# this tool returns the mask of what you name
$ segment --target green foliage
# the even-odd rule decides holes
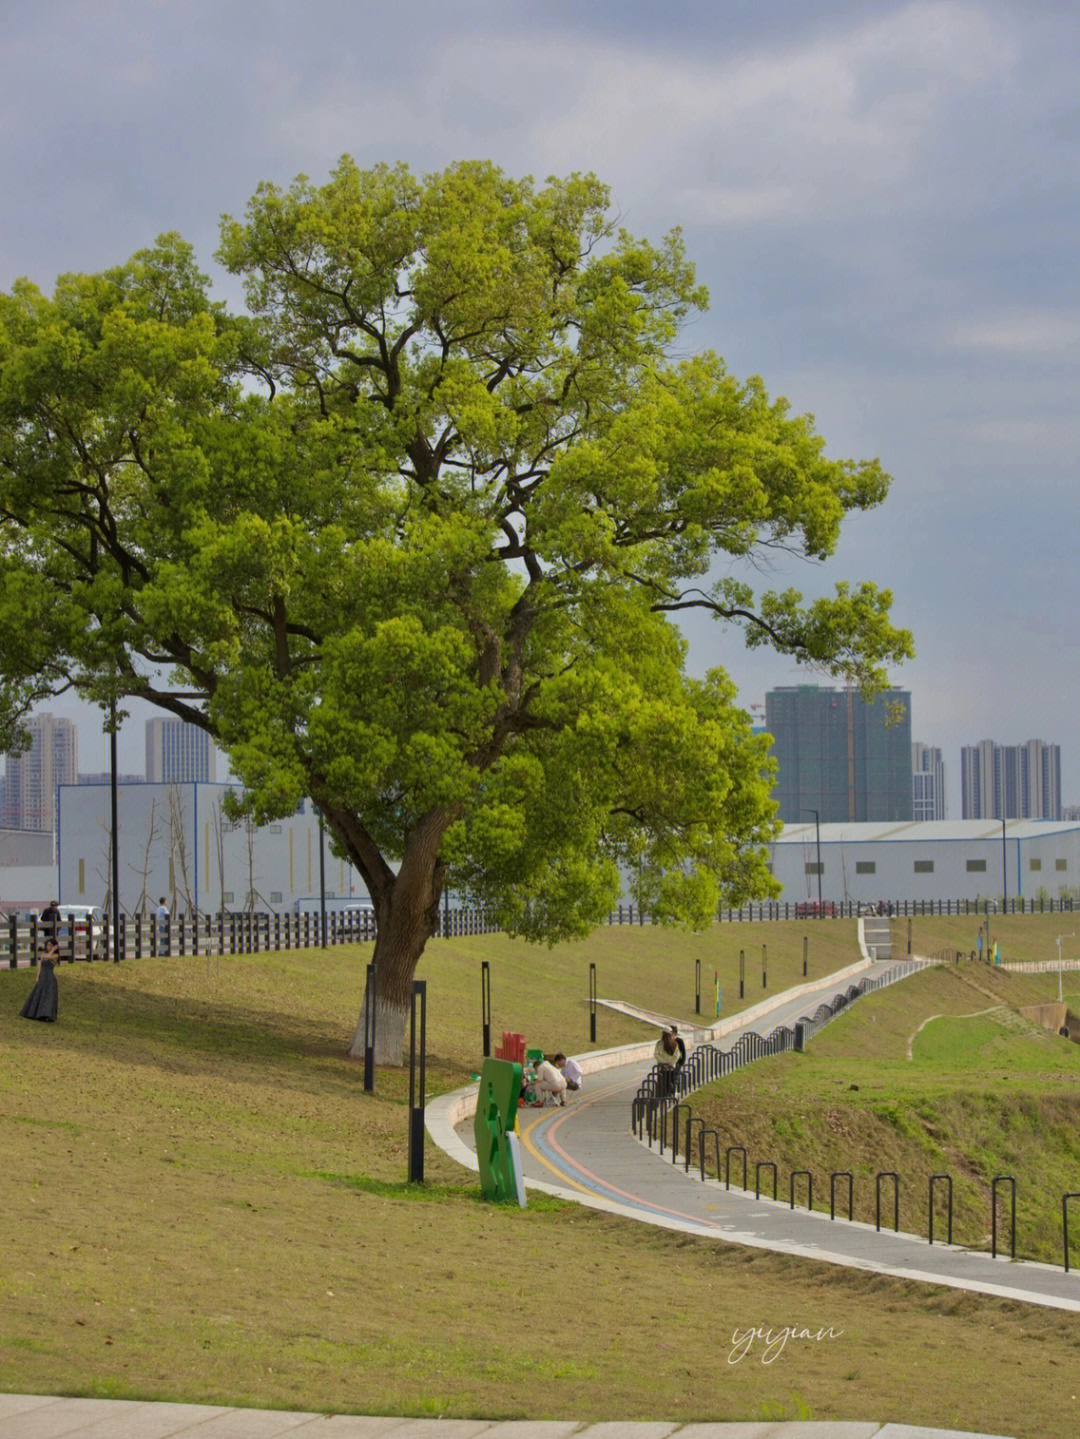
[[[373,892],[381,933],[410,931],[410,963],[446,882],[492,907],[514,932],[551,939],[584,933],[618,897],[620,864],[635,874],[640,897],[660,919],[703,924],[718,904],[773,892],[762,849],[774,832],[768,760],[722,671],[691,681],[672,614],[701,607],[761,642],[873,688],[911,643],[888,619],[889,596],[866,583],[805,607],[796,593],[754,595],[743,582],[709,580],[716,561],[782,545],[816,559],[833,552],[845,513],[880,503],[888,482],[877,462],[829,461],[811,420],[768,398],[760,379],[738,382],[712,353],[672,363],[667,353],[685,316],[706,304],[677,230],[654,246],[611,227],[606,189],[591,176],[519,182],[478,161],[418,180],[403,166],[362,170],[344,157],[325,185],[260,186],[242,219],[224,219],[219,260],[244,283],[248,314],[216,305],[187,245],[172,235],[105,274],[62,276],[51,299],[25,281],[0,298],[0,722],[7,740],[30,705],[70,684],[91,700],[138,695],[210,730],[228,753],[258,819],[283,814],[309,793]]]

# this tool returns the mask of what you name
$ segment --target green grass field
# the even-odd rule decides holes
[[[32,975],[0,973],[0,1201],[6,1221],[0,1273],[0,1383],[8,1390],[380,1413],[635,1419],[870,1418],[1036,1436],[1072,1432],[1080,1359],[1075,1316],[698,1240],[536,1196],[526,1212],[483,1204],[472,1176],[429,1147],[425,1186],[406,1186],[406,1074],[381,1070],[375,1096],[363,1095],[360,1068],[343,1057],[360,1006],[363,949],[210,960],[192,958],[60,969],[60,1023],[34,1026],[16,1018]],[[599,992],[694,1019],[694,959],[721,971],[725,1013],[737,1007],[739,947],[746,951],[747,1005],[761,996],[760,944],[768,945],[768,992],[801,979],[804,929],[811,978],[855,959],[853,922],[719,927],[698,938],[648,928],[602,931],[586,944],[540,951],[493,936],[432,945],[428,956],[430,1088],[452,1087],[476,1068],[480,1047],[479,960],[491,960],[494,1029],[523,1028],[530,1043],[584,1050],[588,962],[597,962]],[[748,1329],[833,1330],[823,1341],[793,1340],[767,1365],[759,1348],[739,1359],[736,1338]],[[603,1047],[640,1037],[641,1025],[601,1010],[598,1041]],[[939,1089],[943,1066],[932,1024],[913,1068]],[[901,985],[862,1004],[877,1034]],[[815,1041],[812,1063],[842,1039],[841,1021]],[[742,1076],[743,1094],[766,1094],[761,1065]],[[1046,1065],[1014,1084],[1037,1095]],[[906,1018],[892,1021],[895,1048],[905,1037]]]
[[[848,1169],[854,1174],[855,1218],[875,1223],[876,1174],[893,1169],[901,1176],[901,1229],[928,1235],[930,1176],[949,1173],[953,1182],[953,1242],[985,1249],[991,1245],[991,1184],[996,1175],[1013,1175],[1017,1185],[1017,1257],[1062,1263],[1061,1194],[1080,1190],[1080,1047],[1018,1014],[1020,1008],[1057,998],[1057,975],[1015,975],[989,965],[968,962],[933,968],[865,998],[831,1023],[801,1054],[783,1054],[708,1087],[693,1098],[694,1111],[721,1134],[721,1146],[746,1145],[751,1169],[761,1160],[777,1162],[783,1187],[793,1170],[810,1169],[817,1208],[829,1209],[831,1175]],[[935,1182],[935,1236],[945,1235],[947,1185]],[[1080,975],[1066,972],[1066,999],[1080,1012]],[[999,1244],[1008,1244],[1008,1215],[1003,1188],[998,1209]],[[883,1182],[884,1215],[891,1221],[892,1183]],[[837,1181],[837,1201],[846,1214],[847,1181]],[[1080,1266],[1080,1221],[1078,1225],[1070,1261]]]

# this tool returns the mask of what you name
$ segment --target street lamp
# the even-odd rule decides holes
[[[818,894],[818,906],[820,915],[822,904],[822,871],[820,845],[820,833],[819,810],[805,806],[803,813],[813,813],[815,817],[816,855],[817,886]]]
[[[1002,873],[1003,895],[1003,912],[1008,913],[1007,866],[1006,820],[1006,819],[1003,818],[1001,822],[1002,828]]]
[[[1067,935],[1059,935],[1056,940],[1058,955],[1058,1001],[1063,1003],[1062,968],[1062,960],[1061,947],[1062,939],[1066,937],[1075,937],[1074,933]]]

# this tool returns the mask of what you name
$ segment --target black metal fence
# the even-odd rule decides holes
[[[853,901],[826,902],[821,907],[814,901],[752,903],[735,909],[718,909],[715,922],[728,923],[882,916],[892,918],[931,916],[964,916],[1052,914],[1080,912],[1080,898],[1021,897],[1005,900],[963,899],[939,900],[894,900],[871,904]],[[608,925],[646,925],[655,922],[649,913],[633,905],[621,905],[608,916]]]
[[[375,923],[373,911],[328,911],[324,920],[320,912],[282,914],[261,912],[186,915],[166,920],[152,914],[120,915],[120,959],[138,959],[166,956],[246,954],[374,941]],[[56,937],[62,961],[113,960],[114,956],[110,918],[99,921],[64,918],[57,922],[0,915],[0,966],[11,969],[36,965],[47,939]],[[440,934],[447,938],[490,932],[497,928],[481,910],[444,910],[440,918]]]

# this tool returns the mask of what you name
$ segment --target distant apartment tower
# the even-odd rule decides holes
[[[204,783],[216,781],[216,751],[206,731],[179,719],[154,718],[146,721],[146,782],[151,783]]]
[[[820,822],[910,821],[913,816],[913,777],[909,691],[889,690],[867,702],[855,690],[808,686],[778,687],[766,694],[766,729],[773,737],[772,753],[778,767],[773,797],[778,803],[780,820],[788,825],[813,820],[815,811]]]
[[[916,822],[944,820],[948,817],[945,786],[945,772],[941,749],[916,742],[912,747],[913,789],[913,818]]]
[[[961,766],[963,818],[985,818],[1002,819],[1019,818],[1060,820],[1062,816],[1060,766],[1060,746],[1034,739],[1018,746],[1002,746],[985,739],[976,745],[961,747]]]
[[[32,717],[25,725],[31,736],[30,748],[22,753],[6,755],[0,812],[0,823],[4,828],[55,832],[57,793],[58,785],[74,783],[77,775],[77,731],[72,721],[45,713]]]

